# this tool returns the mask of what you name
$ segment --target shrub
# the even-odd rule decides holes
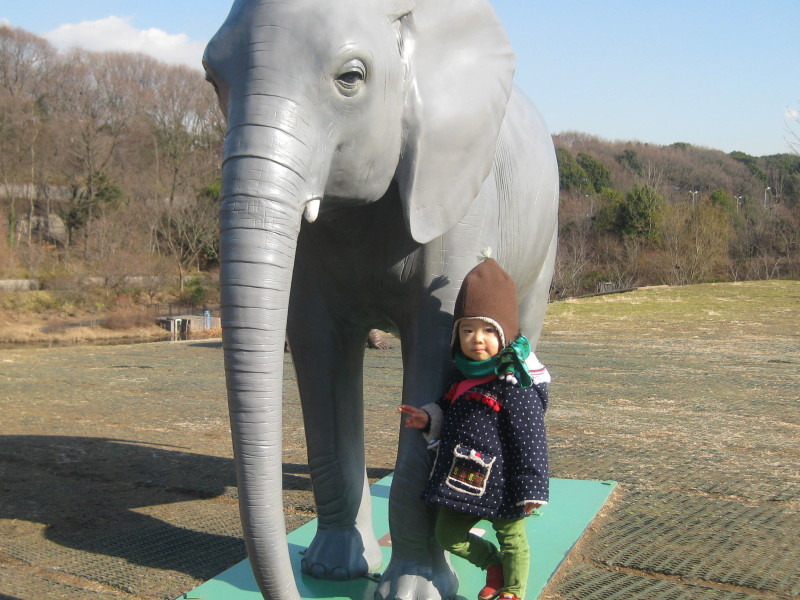
[[[108,329],[115,330],[122,330],[149,327],[155,324],[146,311],[133,308],[118,308],[107,313],[103,326]]]
[[[195,277],[188,280],[185,285],[184,289],[180,296],[180,302],[196,307],[204,304],[207,300],[207,291],[202,279],[198,277]]]

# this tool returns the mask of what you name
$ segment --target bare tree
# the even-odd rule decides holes
[[[794,154],[800,155],[800,109],[788,108],[786,116],[786,134],[787,132],[786,142]]]
[[[140,256],[140,266],[138,272],[141,279],[141,285],[151,304],[153,303],[158,295],[163,289],[171,271],[171,264],[168,258],[156,253],[147,253]]]
[[[184,66],[170,66],[159,69],[150,91],[149,101],[145,109],[151,123],[155,154],[155,178],[162,196],[172,205],[179,196],[195,195],[210,182],[209,173],[215,171],[213,166],[218,160],[222,138],[217,129],[220,115],[214,94],[198,72]]]
[[[37,142],[43,126],[42,110],[46,102],[46,83],[55,59],[55,51],[47,41],[23,30],[0,25],[0,181],[3,187],[3,195],[8,201],[7,210],[9,241],[12,245],[17,237],[17,227],[19,220],[17,200],[27,200],[28,212],[26,229],[28,246],[31,245],[34,226],[37,171],[38,162],[36,155]]]
[[[199,267],[198,263],[204,254],[216,254],[218,246],[218,210],[216,199],[201,194],[195,199],[183,200],[165,208],[162,212],[157,231],[158,246],[161,251],[169,254],[173,259],[178,269],[180,290],[182,291],[187,270]]]
[[[65,152],[71,159],[67,166],[71,167],[70,184],[73,191],[65,219],[71,232],[79,227],[84,229],[84,258],[88,257],[89,240],[98,202],[103,201],[103,194],[108,192],[110,183],[109,167],[119,144],[134,114],[135,104],[131,96],[124,66],[131,58],[119,53],[90,53],[80,50],[73,50],[65,61],[66,76],[59,98],[60,108],[65,118],[63,122],[64,134],[61,140]]]
[[[729,215],[719,207],[707,202],[695,204],[684,202],[666,207],[667,212],[662,229],[663,247],[666,260],[664,266],[664,278],[667,283],[674,285],[683,285],[704,282],[725,272],[727,253],[733,234],[733,229]]]
[[[0,91],[4,95],[15,97],[25,95],[35,97],[43,91],[43,85],[52,67],[52,63],[56,54],[54,48],[44,39],[27,32],[22,29],[0,25]]]
[[[178,268],[180,289],[183,290],[185,271],[197,265],[204,253],[214,252],[217,245],[217,199],[204,193],[216,174],[223,136],[222,116],[212,91],[199,73],[186,67],[169,67],[158,70],[145,109],[151,127],[155,157],[154,167],[158,210],[155,211],[151,230],[155,233],[155,247],[172,257]]]
[[[597,237],[595,241],[595,249],[597,256],[597,269],[602,272],[605,280],[611,282],[616,289],[626,289],[638,286],[640,281],[647,280],[641,269],[644,243],[639,239],[630,237],[621,239],[616,236],[605,234]]]
[[[559,215],[559,227],[558,250],[556,257],[556,264],[552,286],[555,294],[560,298],[582,294],[585,286],[584,278],[592,260],[591,245],[591,234],[593,201],[582,193],[567,195],[560,204]]]

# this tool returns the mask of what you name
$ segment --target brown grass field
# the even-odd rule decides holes
[[[537,354],[553,374],[548,422],[553,477],[618,480],[617,490],[541,596],[549,600],[754,600],[800,599],[800,281],[770,281],[653,288],[551,304]],[[0,350],[0,599],[174,599],[243,558],[220,347],[217,340],[108,346],[14,347]],[[368,475],[374,480],[391,472],[395,460],[401,375],[399,342],[391,351],[367,350],[365,372]],[[299,404],[290,358],[286,355],[284,453],[285,513],[289,530],[314,517]]]

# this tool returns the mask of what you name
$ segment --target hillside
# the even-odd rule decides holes
[[[768,204],[782,204],[795,208],[800,202],[800,155],[790,154],[756,157],[740,152],[725,153],[718,150],[678,142],[667,146],[663,146],[633,141],[608,141],[580,132],[568,132],[554,136],[554,142],[561,151],[561,185],[563,193],[579,189],[597,193],[610,182],[615,189],[626,190],[643,182],[654,186],[670,202],[689,198],[692,190],[706,196],[716,191],[721,191],[740,202],[763,201],[765,189]],[[591,160],[580,159],[580,155],[587,155],[601,164],[596,166]],[[578,158],[573,163],[565,153]]]
[[[730,153],[679,143],[663,146],[631,141],[608,141],[582,133],[570,132],[554,136],[559,164],[561,191],[559,256],[553,293],[558,297],[591,293],[599,289],[625,288],[640,285],[690,283],[800,277],[800,155],[789,154],[755,157],[739,152]]]

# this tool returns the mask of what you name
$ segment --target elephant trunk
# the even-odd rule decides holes
[[[280,148],[287,156],[293,152],[285,133],[265,126],[229,127],[223,165],[223,189],[220,213],[221,282],[221,313],[228,399],[242,522],[248,553],[259,587],[266,598],[299,600],[288,553],[282,499],[282,389],[285,331],[296,246],[307,188],[302,172],[285,157],[265,156],[271,149]],[[258,137],[261,155],[254,151],[250,139]]]

